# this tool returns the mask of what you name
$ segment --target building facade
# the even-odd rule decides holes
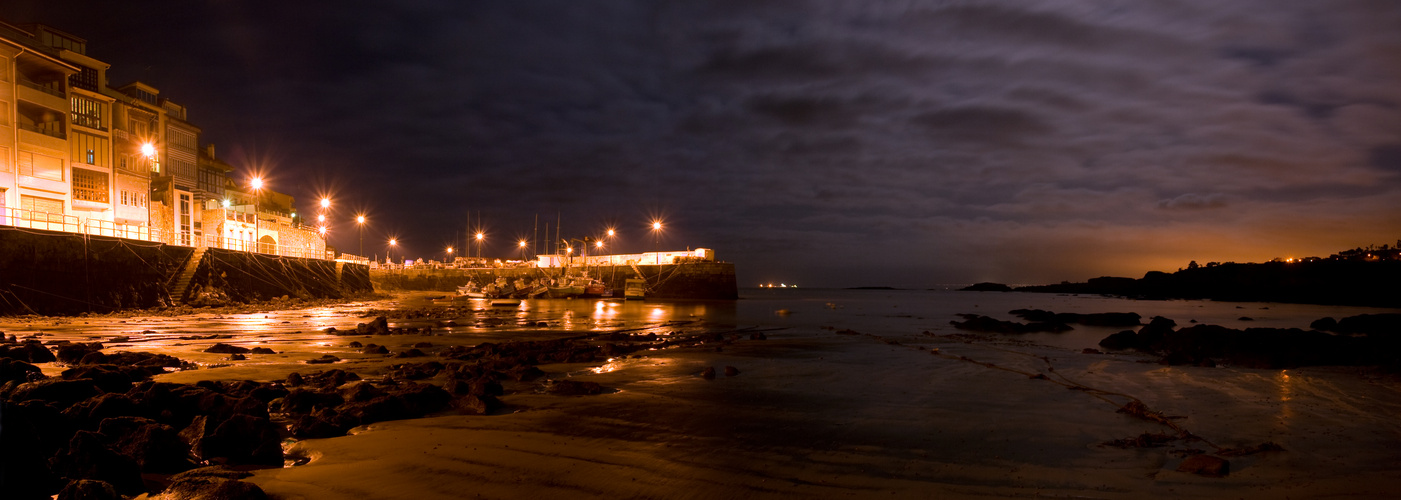
[[[140,81],[112,88],[106,77],[111,65],[88,56],[86,40],[44,25],[16,25],[0,22],[0,225],[130,238],[186,246],[206,246],[326,259],[324,238],[315,230],[296,223],[293,197],[265,189],[251,195],[240,192],[229,176],[235,168],[217,157],[213,145],[201,145],[201,129],[189,121],[187,108],[162,96],[158,88]]]

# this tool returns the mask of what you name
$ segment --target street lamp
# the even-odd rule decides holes
[[[663,227],[662,222],[654,220],[651,226],[654,238],[654,264],[660,264],[659,247],[659,243],[660,233]]]
[[[526,253],[525,253],[527,242],[524,240],[520,240],[518,243],[518,247],[520,251],[523,263],[526,259]]]
[[[254,236],[255,242],[255,252],[262,253],[261,242],[260,221],[260,217],[259,213],[260,209],[261,190],[264,184],[263,180],[259,177],[254,176],[250,181],[250,185],[254,191],[255,197],[254,204],[255,232]]]
[[[389,241],[390,248],[388,252],[386,258],[388,263],[393,264],[392,253],[393,248],[397,245],[397,239],[391,238]]]
[[[446,263],[451,263],[452,259],[453,247],[449,246],[447,247],[446,248],[446,253],[447,255],[445,259],[445,260],[449,261]]]
[[[364,215],[357,215],[356,219],[359,239],[359,251],[360,257],[363,257],[363,229],[366,219]]]
[[[323,197],[320,201],[320,205],[323,210],[328,209],[331,203],[330,199],[326,197]]]
[[[475,238],[477,249],[477,257],[480,258],[481,256],[481,249],[484,238],[484,233],[480,232],[475,233]]]

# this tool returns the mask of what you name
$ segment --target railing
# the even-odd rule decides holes
[[[184,243],[184,235],[168,229],[153,229],[142,226],[116,224],[110,221],[7,207],[0,210],[0,226],[114,237],[162,243],[171,245],[209,247],[282,256],[326,260],[330,260],[325,249],[307,248],[284,245],[261,244],[251,241],[211,235],[191,235],[189,243]]]
[[[49,136],[60,139],[66,139],[66,134],[60,130],[50,130],[36,126],[23,123],[19,123],[19,128],[25,130]]]
[[[18,79],[20,84],[61,98],[66,98],[63,90],[54,88],[48,85],[40,83],[22,77]]]

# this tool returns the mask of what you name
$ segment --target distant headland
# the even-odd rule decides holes
[[[1249,301],[1385,307],[1401,307],[1401,240],[1396,247],[1381,245],[1343,251],[1326,258],[1317,257],[1278,259],[1263,263],[1210,262],[1203,266],[1193,261],[1187,267],[1172,273],[1152,271],[1137,279],[1124,277],[1099,277],[1080,283],[1063,282],[1056,284],[1015,287],[996,283],[980,283],[961,289],[967,291],[1006,291],[1111,295],[1147,299],[1206,299],[1224,301]]]

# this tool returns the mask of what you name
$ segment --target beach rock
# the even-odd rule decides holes
[[[724,369],[724,373],[727,377],[739,375],[740,371],[736,367],[730,366],[726,366]]]
[[[97,480],[109,483],[120,493],[126,495],[135,495],[145,492],[138,464],[130,458],[110,450],[105,443],[105,437],[97,433],[81,430],[72,437],[67,448],[54,457],[50,462],[54,473],[63,477]]]
[[[68,443],[68,439],[76,431],[69,427],[57,408],[38,401],[5,404],[0,414],[0,492],[5,498],[30,499],[40,500],[49,498],[64,485],[50,471],[48,459]]]
[[[184,472],[171,477],[171,482],[160,495],[154,496],[151,500],[267,500],[267,494],[255,484],[239,480],[251,476],[251,473],[230,470],[219,467],[207,467]]]
[[[707,367],[700,373],[701,377],[707,380],[713,380],[716,376],[716,370],[712,367]]]
[[[192,450],[203,459],[222,458],[231,464],[282,466],[283,460],[279,428],[267,419],[238,413],[220,423],[215,430],[192,445]]]
[[[750,334],[750,340],[767,340],[767,335],[762,332],[755,332]]]
[[[1337,327],[1332,331],[1348,334],[1362,334],[1370,336],[1387,336],[1396,337],[1401,336],[1401,314],[1395,313],[1384,313],[1380,314],[1368,314],[1346,317],[1338,321]]]
[[[434,377],[446,367],[441,362],[433,361],[421,363],[407,363],[390,366],[390,375],[397,380],[417,380]]]
[[[239,361],[246,360],[246,356],[242,354],[231,354],[227,359],[231,361]]]
[[[466,395],[453,400],[451,406],[460,413],[476,415],[486,415],[498,409],[502,406],[501,402],[496,397],[489,395]]]
[[[360,342],[356,341],[351,341],[346,347],[358,349],[364,347]]]
[[[388,335],[391,333],[387,324],[387,318],[383,316],[379,316],[369,323],[361,323],[357,325],[356,334],[363,335]]]
[[[182,368],[187,364],[171,355],[129,351],[120,351],[111,353],[93,352],[83,357],[78,364],[107,364],[141,366]]]
[[[329,364],[341,361],[341,359],[333,355],[327,354],[320,357],[321,358],[316,358],[305,361],[308,364]]]
[[[109,418],[133,415],[139,412],[137,404],[126,394],[114,393],[107,393],[98,395],[63,409],[63,414],[80,428],[88,430],[96,430],[102,421]]]
[[[596,395],[603,393],[603,387],[595,382],[585,382],[569,380],[560,380],[555,382],[548,388],[551,394],[568,396],[587,395]],[[713,368],[710,368],[712,374],[711,378],[713,378]]]
[[[373,355],[380,355],[389,354],[387,347],[373,344],[371,344],[363,348],[361,352],[362,354]]]
[[[18,385],[10,395],[11,401],[24,401],[36,399],[56,403],[64,406],[71,405],[98,395],[101,391],[91,379],[64,380],[57,378],[49,378]]]
[[[266,355],[277,354],[277,352],[269,348],[263,347],[255,347],[250,350],[250,354],[262,355]]]
[[[289,432],[298,439],[314,439],[344,436],[347,429],[339,426],[317,415],[302,415],[291,422],[289,426]]]
[[[94,342],[90,343],[72,343],[61,346],[57,349],[56,357],[59,362],[70,364],[75,364],[88,354],[102,350],[104,346],[99,342]]]
[[[1210,477],[1224,477],[1229,474],[1229,461],[1215,456],[1203,454],[1189,456],[1178,466],[1177,471],[1195,474]]]
[[[55,500],[122,500],[123,498],[112,485],[103,481],[79,479],[70,480],[58,494]]]
[[[0,345],[0,358],[7,358],[32,363],[39,363],[52,362],[57,360],[56,356],[48,349],[36,340],[28,340],[21,343]]]
[[[338,387],[348,382],[362,379],[357,374],[338,369],[331,370],[317,372],[309,374],[304,377],[306,383],[317,387],[329,389]]]
[[[1176,326],[1176,322],[1170,319],[1159,316],[1156,316],[1151,319],[1149,324],[1145,326],[1138,331],[1138,340],[1136,349],[1148,351],[1159,349],[1161,343],[1166,335],[1170,334]]]
[[[164,369],[156,366],[137,366],[106,364],[87,364],[74,367],[61,372],[60,377],[67,380],[90,379],[102,390],[108,392],[125,392],[131,389],[134,384],[149,379],[158,374],[164,373]]]
[[[417,348],[413,348],[406,351],[402,351],[395,355],[396,358],[408,358],[423,357],[427,355],[424,352]]]
[[[1004,284],[988,282],[982,282],[959,289],[959,291],[979,291],[1002,292],[1008,292],[1012,291],[1012,287]]]
[[[1338,331],[1338,321],[1331,317],[1325,317],[1314,321],[1310,324],[1310,328],[1313,329],[1323,331]]]
[[[1132,326],[1140,326],[1142,317],[1136,313],[1121,313],[1117,312],[1103,313],[1054,313],[1050,311],[1035,309],[1017,309],[1008,312],[1028,321],[1058,324],[1076,323],[1091,326],[1123,327]]]
[[[0,358],[0,384],[11,381],[22,383],[38,380],[44,377],[40,368],[26,362],[9,358]]]
[[[525,365],[516,365],[498,373],[512,380],[519,381],[533,381],[545,375],[545,373],[537,367]]]
[[[345,403],[344,397],[337,393],[331,392],[320,392],[313,390],[296,388],[291,390],[281,400],[280,408],[282,412],[302,414],[308,414],[319,408],[334,408]]]
[[[368,382],[361,382],[347,386],[341,391],[341,395],[345,402],[361,402],[368,401],[380,396],[384,395],[384,391],[378,389],[372,384]],[[331,405],[327,407],[333,407],[338,405]]]
[[[114,417],[102,421],[99,428],[99,433],[107,437],[109,447],[114,451],[132,459],[137,463],[143,473],[176,473],[191,469],[195,465],[188,459],[190,452],[190,446],[184,442],[174,428],[148,419],[136,417]]]
[[[1139,342],[1140,338],[1138,334],[1130,330],[1125,330],[1108,336],[1100,341],[1098,345],[1104,348],[1120,350],[1125,349],[1138,349],[1142,347]]]
[[[248,353],[250,349],[223,343],[217,343],[212,346],[202,351],[208,353],[233,354],[239,354]]]
[[[949,322],[957,329],[1008,334],[1020,334],[1044,332],[1057,333],[1068,331],[1072,328],[1062,323],[1042,322],[1034,322],[1027,324],[999,320],[985,316],[973,314],[959,314],[966,320],[962,322],[954,321]]]

